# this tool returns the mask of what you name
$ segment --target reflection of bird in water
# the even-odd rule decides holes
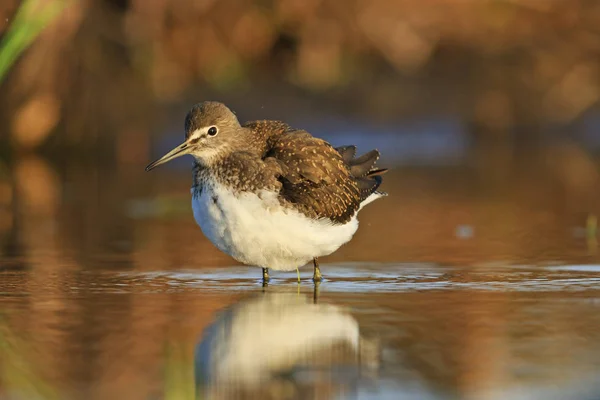
[[[192,203],[195,218],[207,238],[218,248],[244,264],[263,267],[263,281],[269,281],[268,269],[292,271],[313,260],[314,266],[313,280],[320,281],[321,275],[317,259],[335,252],[339,247],[351,240],[358,227],[357,216],[360,208],[386,194],[377,191],[386,170],[373,167],[380,154],[375,150],[355,158],[356,146],[347,146],[336,148],[304,131],[294,129],[280,121],[257,121],[240,124],[234,113],[223,104],[216,102],[205,102],[194,106],[188,114],[185,123],[185,142],[148,166],[147,170],[188,153],[194,157]]]
[[[196,383],[199,398],[246,398],[301,399],[314,397],[309,393],[319,391],[319,398],[336,397],[348,391],[355,391],[360,373],[366,369],[372,373],[379,364],[379,349],[376,342],[361,337],[358,323],[350,314],[338,306],[312,303],[305,296],[281,293],[265,293],[235,305],[218,315],[215,322],[205,330],[195,353]]]

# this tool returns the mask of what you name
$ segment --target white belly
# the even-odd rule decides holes
[[[293,270],[310,262],[313,258],[329,255],[351,239],[358,227],[356,215],[345,225],[335,225],[327,220],[314,221],[298,212],[281,207],[275,193],[264,191],[259,194],[245,193],[236,196],[230,190],[205,186],[200,196],[192,198],[192,206],[195,219],[208,239],[221,250],[244,264],[281,270]]]

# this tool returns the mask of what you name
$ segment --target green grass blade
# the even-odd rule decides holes
[[[48,25],[65,9],[70,0],[55,0],[49,3],[38,0],[25,0],[17,12],[9,28],[0,45],[0,81],[2,81],[8,71],[18,58],[33,42]]]

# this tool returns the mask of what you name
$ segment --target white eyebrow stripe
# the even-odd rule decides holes
[[[202,135],[206,136],[208,128],[199,128],[201,129],[196,129],[190,136],[188,140],[194,140],[199,139]]]

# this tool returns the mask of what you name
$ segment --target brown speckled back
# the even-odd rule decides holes
[[[374,170],[373,167],[379,155],[377,150],[366,154],[370,157],[354,158],[355,150],[354,145],[336,149],[324,140],[314,137],[307,132],[295,130],[283,122],[263,120],[245,123],[239,129],[250,128],[252,133],[247,144],[248,151],[237,151],[227,155],[209,168],[194,167],[196,190],[199,194],[200,185],[207,184],[212,180],[231,187],[235,191],[253,191],[266,190],[279,192],[280,198],[283,205],[297,210],[313,219],[327,218],[334,223],[347,223],[360,207],[360,203],[376,190],[381,182],[381,174],[386,170]]]

